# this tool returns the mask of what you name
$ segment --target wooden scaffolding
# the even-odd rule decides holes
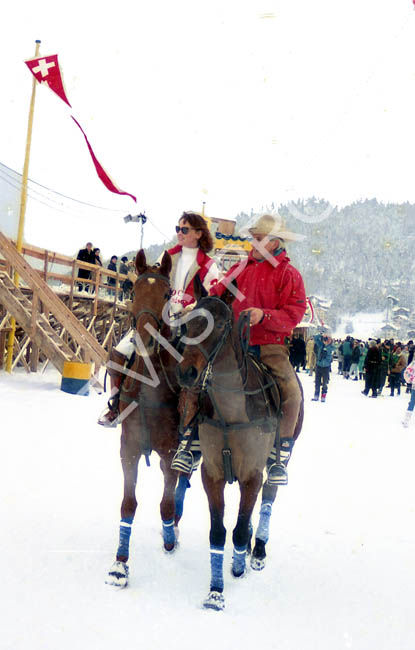
[[[12,369],[21,364],[28,371],[44,370],[50,361],[61,372],[65,360],[92,362],[94,376],[98,373],[100,366],[105,364],[112,346],[118,342],[131,327],[131,314],[126,294],[121,288],[127,276],[53,252],[27,245],[23,247],[22,254],[18,253],[13,242],[0,232],[0,369],[4,367],[7,339],[10,328],[10,316],[14,317],[17,324]],[[78,271],[81,267],[91,273],[88,279],[78,278]],[[15,271],[20,277],[19,287],[14,286],[13,278]],[[108,277],[114,278],[115,285],[108,286]]]

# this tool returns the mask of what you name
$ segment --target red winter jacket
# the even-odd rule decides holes
[[[304,286],[301,274],[290,263],[286,251],[282,250],[274,259],[279,263],[275,266],[266,260],[258,261],[250,253],[245,269],[242,264],[236,265],[230,269],[223,280],[210,290],[213,295],[221,295],[226,288],[223,282],[225,278],[231,276],[236,278],[238,290],[243,294],[244,298],[239,301],[237,297],[233,302],[235,318],[238,319],[241,311],[250,307],[261,308],[264,312],[264,317],[261,322],[251,327],[250,345],[283,344],[285,337],[289,337],[294,327],[301,321],[306,309],[306,298]],[[238,275],[237,268],[242,266],[242,270]]]

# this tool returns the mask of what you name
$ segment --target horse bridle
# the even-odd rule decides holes
[[[137,322],[140,317],[144,314],[150,314],[154,319],[157,325],[157,329],[160,330],[162,325],[162,321],[155,312],[151,308],[147,307],[148,308],[141,309],[137,314],[133,314],[134,329],[136,328]],[[162,279],[166,283],[169,290],[169,298],[171,294],[170,282],[168,278],[158,273],[152,272],[146,272],[137,277],[136,283],[137,283],[145,279],[153,278],[158,280]]]
[[[233,331],[233,310],[225,303],[215,296],[200,300],[196,308],[203,308],[203,300],[220,300],[221,304],[226,307],[227,317],[223,332],[210,354],[206,350],[201,344],[195,344],[207,361],[207,365],[203,370],[196,385],[192,389],[199,389],[199,407],[191,422],[187,424],[187,428],[204,422],[221,430],[224,438],[224,447],[222,451],[225,481],[231,483],[236,479],[232,469],[231,452],[229,441],[229,430],[245,430],[253,426],[261,427],[267,425],[269,428],[272,422],[276,428],[278,424],[278,418],[272,417],[258,418],[250,422],[227,423],[216,399],[213,384],[213,365],[219,353],[222,349],[228,337]],[[247,311],[238,322],[238,337],[241,345],[242,355],[242,361],[238,368],[228,372],[221,372],[216,374],[222,377],[244,372],[245,378],[241,375],[242,387],[232,388],[221,385],[215,386],[216,390],[220,389],[224,392],[242,392],[245,396],[260,393],[265,394],[265,389],[271,386],[271,383],[262,386],[258,390],[246,391],[246,385],[248,374],[247,363],[249,345],[250,325],[250,315]],[[206,415],[201,415],[201,395],[207,392],[218,419],[216,420]],[[237,355],[235,344],[232,339],[232,346],[235,354]]]
[[[233,323],[233,310],[219,298],[215,296],[210,296],[200,300],[195,309],[203,309],[206,300],[219,302],[221,306],[225,308],[227,316],[223,331],[212,350],[209,353],[201,343],[194,343],[195,347],[201,352],[207,363],[201,373],[197,384],[194,388],[204,391],[211,382],[212,378],[212,368],[214,363],[230,334],[232,335]],[[239,335],[243,356],[241,365],[234,371],[217,373],[220,376],[229,376],[242,371],[246,366],[246,356],[249,343],[249,315],[248,314],[239,322]],[[236,354],[234,342],[232,340],[232,346]],[[223,390],[233,390],[223,386]],[[246,379],[246,371],[245,373],[245,379],[242,384],[245,385]],[[244,329],[246,330],[243,336]]]
[[[149,314],[155,320],[158,333],[161,329],[163,324],[162,318],[159,318],[153,309],[147,307],[142,309],[135,315],[133,315],[134,329],[136,329],[138,320],[143,314]],[[163,280],[169,289],[167,300],[170,297],[172,292],[169,279],[159,273],[151,272],[146,272],[137,277],[136,283],[146,279],[153,278],[159,280]],[[157,353],[159,357],[161,368],[167,384],[171,391],[175,394],[177,393],[169,379],[167,372],[162,360],[160,352],[160,344],[158,341],[157,349]],[[132,340],[136,351],[138,348],[137,343],[134,336]]]

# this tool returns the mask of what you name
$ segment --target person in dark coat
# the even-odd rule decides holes
[[[95,258],[94,261],[95,264],[98,265],[102,267],[101,253],[99,248],[94,248],[93,250]]]
[[[306,345],[302,335],[295,336],[292,340],[290,346],[290,360],[293,367],[295,368],[296,372],[299,372],[300,366],[304,367],[306,355]]]
[[[100,249],[98,248],[93,248],[94,258],[94,264],[101,267],[103,266],[100,254]],[[97,274],[93,271],[93,278],[95,282],[96,280]],[[92,293],[95,293],[95,285],[92,285]]]
[[[364,368],[365,368],[365,387],[362,393],[367,396],[372,389],[372,397],[377,398],[377,389],[379,381],[379,373],[381,361],[381,354],[376,341],[372,338],[369,342],[369,348],[366,356]]]
[[[95,255],[93,250],[93,246],[91,242],[87,242],[85,249],[80,249],[77,256],[78,260],[92,264],[95,264]],[[90,279],[91,274],[89,270],[80,268],[78,271],[78,277],[85,279]],[[78,289],[81,290],[86,289],[84,290],[88,291],[88,283],[84,286],[81,281],[78,285]]]
[[[111,258],[109,263],[107,267],[109,271],[117,272],[117,263],[118,257],[114,254]],[[116,285],[116,279],[113,277],[108,277],[107,282],[108,287],[112,287]],[[114,295],[114,291],[110,290],[108,291],[109,295]]]
[[[127,279],[122,282],[122,288],[121,299],[129,299],[133,285],[132,281],[129,279]],[[125,255],[121,259],[120,267],[119,270],[120,274],[128,275],[130,269],[128,265],[128,259]]]
[[[381,361],[379,369],[378,384],[378,396],[381,395],[383,389],[385,385],[386,379],[390,372],[390,363],[391,353],[390,344],[389,340],[385,340],[379,347],[380,352],[381,356]]]
[[[323,334],[319,334],[314,337],[316,358],[315,377],[315,394],[311,401],[318,401],[320,396],[320,386],[321,388],[321,402],[325,402],[326,400],[332,360],[334,349],[334,345],[331,336],[327,333]]]
[[[350,377],[354,374],[354,381],[358,381],[359,372],[358,367],[360,356],[360,344],[356,339],[353,343],[351,359],[350,373]]]
[[[352,361],[352,349],[353,341],[351,337],[347,336],[345,340],[342,344],[343,360],[343,377],[349,380],[350,372],[350,368]]]

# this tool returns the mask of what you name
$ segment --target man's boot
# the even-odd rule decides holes
[[[103,411],[98,419],[98,424],[99,424],[105,427],[115,428],[118,424],[119,408],[119,395],[122,382],[125,375],[119,370],[108,366],[107,371],[110,376],[111,392],[111,396],[109,400],[107,409]],[[127,358],[114,348],[110,352],[110,360],[120,366],[124,367]]]
[[[327,395],[326,393],[322,393],[321,398],[321,402],[325,402],[326,400],[326,395]]]
[[[277,462],[277,458],[276,447],[273,448],[267,461],[267,484],[272,486],[287,485],[288,481],[287,466],[291,455],[294,442],[293,438],[280,438],[280,445],[279,462]]]
[[[404,418],[402,422],[402,425],[406,428],[409,426],[413,411],[408,411],[408,409],[405,413]]]

